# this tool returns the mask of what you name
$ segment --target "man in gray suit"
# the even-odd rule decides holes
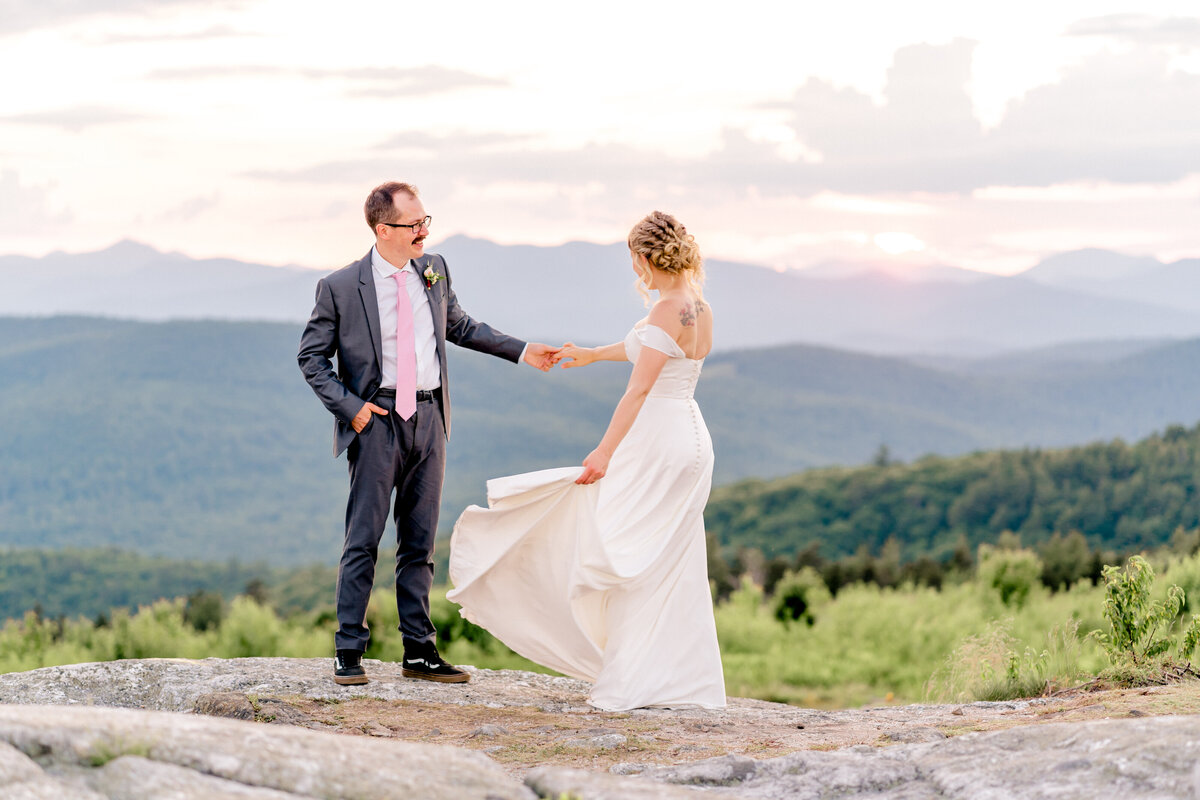
[[[373,189],[364,205],[365,217],[375,236],[375,247],[363,258],[318,281],[315,307],[301,338],[298,361],[308,383],[335,418],[334,456],[348,451],[350,483],[345,536],[336,589],[338,628],[335,638],[334,680],[340,684],[363,684],[368,680],[360,659],[371,638],[365,620],[378,550],[393,495],[398,546],[395,571],[396,596],[404,647],[403,676],[445,682],[466,682],[469,675],[444,661],[438,653],[429,612],[429,594],[433,577],[432,559],[451,418],[445,342],[548,370],[557,350],[543,344],[522,342],[470,318],[458,305],[444,258],[423,252],[430,220],[414,186],[391,181]]]

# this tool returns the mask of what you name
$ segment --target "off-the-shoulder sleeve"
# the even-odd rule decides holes
[[[635,329],[638,340],[643,346],[652,348],[673,357],[685,357],[685,353],[670,335],[660,327],[648,323]]]

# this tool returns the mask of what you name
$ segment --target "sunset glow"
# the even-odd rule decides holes
[[[359,214],[365,191],[386,178],[413,181],[437,222],[431,242],[458,232],[505,243],[620,242],[632,221],[656,207],[679,215],[713,256],[793,269],[820,262],[936,253],[939,262],[986,271],[1015,271],[1062,250],[1092,245],[1169,258],[1200,255],[1200,103],[1200,30],[1193,1],[1035,3],[1022,0],[996,7],[944,2],[821,9],[751,0],[731,12],[618,0],[594,12],[528,0],[498,6],[479,0],[421,9],[421,25],[409,27],[394,4],[371,0],[345,7],[278,0],[103,0],[74,6],[20,4],[0,22],[0,67],[10,76],[0,114],[0,253],[94,250],[129,237],[162,249],[325,268],[358,251],[367,232]],[[625,55],[630,40],[670,42]]]

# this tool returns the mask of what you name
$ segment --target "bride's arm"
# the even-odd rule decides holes
[[[642,347],[636,361],[626,390],[615,410],[607,430],[597,448],[585,458],[583,464],[584,470],[575,483],[590,484],[604,476],[613,453],[631,428],[649,393],[669,358],[667,354],[651,347]],[[647,322],[660,328],[674,338],[678,337],[684,325],[681,320],[675,303],[659,300],[652,309]]]
[[[557,358],[563,368],[581,367],[597,361],[627,361],[627,356],[623,341],[607,345],[591,348],[579,347],[569,342],[564,345],[558,353]]]
[[[604,476],[613,453],[628,432],[644,404],[645,400],[667,361],[668,355],[649,347],[643,347],[636,361],[626,390],[615,410],[607,430],[597,448],[585,458],[583,463],[584,471],[575,482],[579,484],[590,484]]]

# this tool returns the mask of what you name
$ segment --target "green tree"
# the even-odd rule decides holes
[[[831,595],[820,574],[811,567],[805,567],[796,572],[790,572],[779,581],[773,600],[775,618],[786,623],[801,621],[810,626],[815,623],[817,610],[831,600]]]
[[[1056,533],[1037,549],[1043,565],[1041,580],[1044,585],[1053,590],[1065,589],[1077,581],[1091,575],[1094,567],[1094,557],[1085,537],[1078,531],[1073,531],[1066,535]]]
[[[224,601],[220,594],[205,590],[198,590],[188,595],[183,611],[183,621],[190,625],[194,630],[201,632],[218,629],[224,616]]]
[[[1020,608],[1024,605],[1033,587],[1038,583],[1042,570],[1042,565],[1035,552],[1025,549],[1002,549],[984,544],[979,547],[977,579],[981,584],[995,591],[1004,605]]]

